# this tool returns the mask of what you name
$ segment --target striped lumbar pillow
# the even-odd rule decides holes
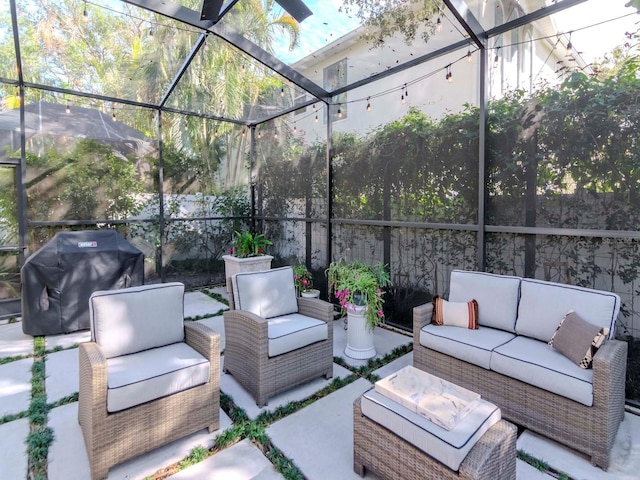
[[[478,329],[478,302],[474,299],[467,302],[449,302],[438,296],[433,299],[433,306],[432,323],[438,325],[446,325],[474,329]]]

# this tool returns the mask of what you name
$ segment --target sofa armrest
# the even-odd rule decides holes
[[[618,340],[608,340],[597,352],[593,359],[593,384],[594,406],[598,406],[620,411],[615,412],[614,416],[619,415],[621,420],[624,413],[625,389],[627,358],[627,353],[628,347],[626,342]]]
[[[195,322],[185,322],[185,342],[210,361],[220,355],[220,335],[207,326],[203,324]]]
[[[268,354],[268,320],[247,311],[239,310],[228,310],[223,313],[225,332],[225,351],[228,349],[246,352],[246,356],[247,361],[253,360],[257,366],[260,358],[267,358]]]
[[[328,302],[315,298],[308,298],[301,297],[297,298],[298,304],[298,313],[310,317],[321,320],[329,324],[333,321],[334,317],[333,318],[334,309],[332,304]]]
[[[93,424],[95,419],[106,416],[107,406],[107,368],[106,359],[97,343],[93,342],[87,342],[79,345],[79,404],[78,417],[80,424],[89,426]]]
[[[420,330],[427,324],[431,323],[431,319],[433,310],[433,304],[430,302],[413,308],[413,329],[414,345],[419,345]]]

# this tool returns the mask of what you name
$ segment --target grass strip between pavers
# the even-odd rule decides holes
[[[26,440],[28,461],[28,478],[34,480],[47,480],[47,461],[49,448],[54,439],[53,430],[47,426],[48,413],[51,407],[46,403],[45,378],[45,337],[34,337],[34,362],[32,366],[31,391],[31,402],[28,410],[29,424],[29,433]]]

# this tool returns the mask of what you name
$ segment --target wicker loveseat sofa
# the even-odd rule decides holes
[[[620,308],[620,298],[613,293],[531,279],[455,270],[451,274],[449,302],[468,302],[475,298],[478,305],[477,320],[480,328],[472,329],[432,323],[433,302],[419,306],[413,310],[414,366],[479,393],[487,400],[501,407],[503,417],[588,455],[592,463],[606,470],[609,464],[611,450],[619,425],[623,418],[627,347],[626,343],[613,339],[615,322]],[[609,329],[609,337],[594,355],[592,368],[585,370],[548,345],[561,320],[571,310],[591,324]]]

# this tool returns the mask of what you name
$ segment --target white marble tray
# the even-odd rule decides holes
[[[375,390],[386,397],[419,414],[445,429],[450,430],[476,406],[480,398],[480,394],[471,391],[411,366],[407,366],[375,383]]]

